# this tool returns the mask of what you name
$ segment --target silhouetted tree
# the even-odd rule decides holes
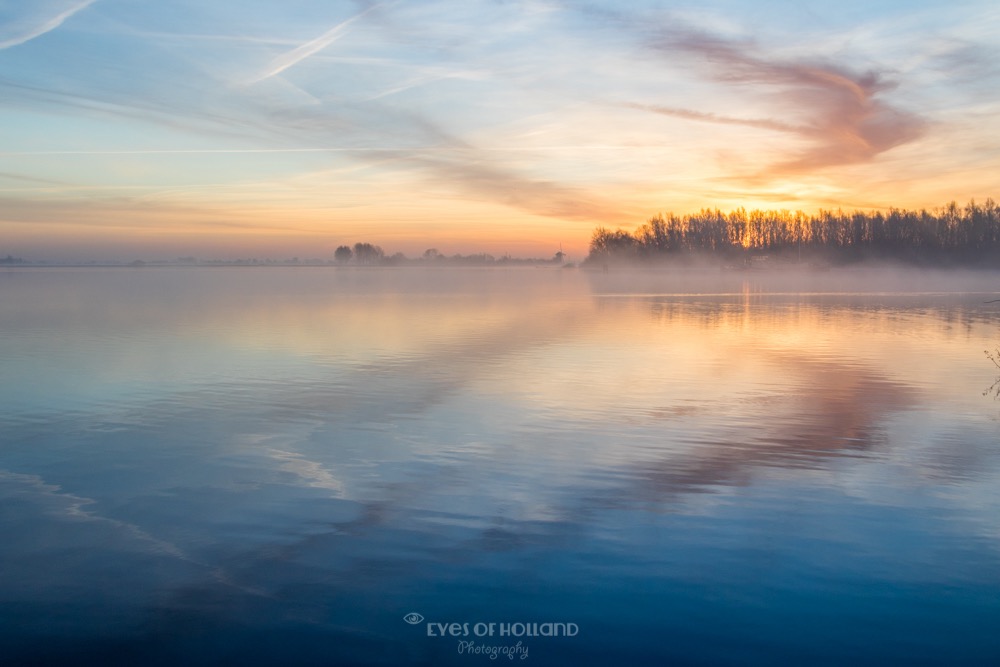
[[[590,246],[590,255],[595,259],[599,258],[605,261],[609,259],[634,259],[637,255],[636,251],[640,246],[640,242],[625,230],[619,229],[612,231],[599,227],[593,234]]]
[[[631,233],[620,229],[611,231],[602,227],[594,230],[587,262],[606,263],[609,259],[658,260],[701,254],[708,254],[726,260],[753,252],[795,259],[819,257],[832,261],[849,262],[871,259],[889,259],[918,263],[949,264],[1000,264],[1000,207],[989,198],[981,205],[972,200],[964,209],[953,202],[933,212],[890,209],[886,212],[851,212],[822,210],[812,217],[802,212],[747,210],[740,208],[727,214],[706,209],[683,217],[656,215]]]
[[[334,251],[334,259],[339,263],[346,263],[350,261],[353,255],[353,253],[350,247],[346,245],[341,245]]]
[[[354,244],[354,254],[355,258],[359,263],[366,264],[378,263],[384,256],[384,252],[381,247],[368,243],[359,243]]]

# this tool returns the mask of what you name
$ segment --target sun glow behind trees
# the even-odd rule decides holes
[[[669,202],[674,211],[709,209],[872,210],[895,206],[916,210],[994,192],[1000,160],[1000,79],[996,42],[1000,17],[995,2],[836,4],[698,2],[578,3],[429,0],[417,3],[211,2],[136,3],[119,0],[34,0],[5,3],[0,34],[0,178],[0,253],[32,261],[163,260],[174,257],[331,257],[342,241],[364,239],[412,257],[431,246],[443,252],[545,257],[561,245],[572,258],[584,255],[592,228],[634,225]],[[744,250],[768,243],[756,221],[747,221],[737,242]]]
[[[954,202],[933,211],[892,209],[887,211],[853,212],[821,210],[814,215],[784,210],[747,210],[742,208],[726,213],[716,209],[682,216],[658,214],[631,233],[621,229],[598,228],[591,239],[589,261],[656,261],[705,257],[728,261],[744,259],[751,253],[763,253],[787,260],[816,259],[837,262],[852,262],[868,260],[891,260],[915,263],[982,266],[1000,261],[1000,205],[988,198],[982,205],[971,200],[964,208]]]

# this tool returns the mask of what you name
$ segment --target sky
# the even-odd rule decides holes
[[[0,0],[0,252],[29,259],[312,258],[329,258],[338,245],[368,242],[415,257],[432,246],[442,252],[549,257],[562,247],[573,260],[583,258],[594,228],[634,228],[658,213],[690,213],[706,208],[825,209],[927,208],[1000,196],[1000,5],[987,1],[721,1],[399,0],[384,2],[313,0],[160,0]]]

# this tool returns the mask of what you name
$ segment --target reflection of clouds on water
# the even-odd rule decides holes
[[[126,568],[122,609],[143,612],[151,637],[193,636],[196,626],[294,624],[350,635],[365,652],[396,638],[356,614],[357,609],[411,607],[409,594],[509,577],[537,582],[580,574],[594,582],[610,570],[652,579],[728,569],[768,575],[782,564],[837,569],[836,560],[856,552],[877,552],[879,568],[899,557],[898,544],[915,542],[909,577],[930,579],[942,556],[975,559],[1000,545],[996,524],[1000,470],[994,404],[979,395],[982,358],[979,340],[996,320],[868,298],[720,296],[581,297],[578,291],[452,294],[448,299],[375,298],[406,273],[357,274],[376,283],[355,299],[309,291],[300,303],[272,285],[258,300],[239,296],[215,316],[202,303],[193,326],[234,356],[216,359],[221,374],[179,371],[163,384],[144,377],[144,390],[123,396],[102,391],[63,410],[51,396],[46,411],[5,410],[0,419],[6,441],[0,478],[0,515],[11,538],[0,549],[0,589],[57,595],[61,583],[85,597]],[[156,350],[154,325],[138,337],[119,332],[115,344]],[[417,332],[401,347],[391,342],[394,334],[365,337],[366,329],[390,325]],[[147,313],[153,324],[167,323],[185,304],[176,294],[159,311]],[[194,366],[209,353],[199,349],[185,362]],[[167,332],[171,351],[185,348]],[[277,321],[263,316],[276,301]]]
[[[96,584],[107,587],[109,595],[130,606],[144,604],[143,596],[187,580],[204,578],[225,587],[258,593],[233,582],[223,568],[187,553],[184,547],[156,536],[159,526],[128,522],[98,513],[99,501],[64,492],[59,486],[47,483],[41,477],[0,470],[0,504],[11,511],[0,514],[4,543],[0,553],[0,595],[21,599],[18,590],[25,595],[24,601],[34,604],[39,596],[62,598],[74,591],[87,590]]]
[[[133,549],[137,548],[182,559],[187,558],[175,545],[156,538],[133,524],[101,516],[89,506],[95,505],[97,501],[63,492],[59,486],[47,483],[36,475],[17,474],[0,469],[0,495],[7,503],[28,504],[33,505],[36,511],[58,522],[77,522],[86,524],[97,533],[116,533],[118,543],[129,543],[126,548]],[[8,539],[27,538],[16,530],[7,533]],[[31,540],[38,539],[37,533]]]
[[[776,371],[786,375],[784,381],[792,385],[784,395],[795,419],[776,422],[769,418],[763,422],[766,435],[760,440],[774,442],[780,450],[786,448],[801,449],[803,455],[821,455],[828,451],[834,453],[849,449],[866,450],[885,440],[884,422],[896,413],[917,406],[920,392],[914,387],[891,379],[877,370],[848,360],[812,359],[806,353],[800,357],[787,353],[780,353],[775,356]]]
[[[342,482],[334,477],[321,463],[304,459],[302,454],[278,450],[270,450],[272,456],[282,462],[281,468],[294,474],[306,481],[308,486],[322,488],[333,492],[335,497],[342,497],[344,493],[344,486]]]

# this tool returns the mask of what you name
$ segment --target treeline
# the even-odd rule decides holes
[[[480,253],[465,255],[457,254],[449,256],[441,253],[435,248],[427,249],[419,258],[410,258],[400,252],[388,256],[379,245],[358,242],[353,246],[341,245],[334,252],[334,262],[343,265],[374,265],[389,266],[412,265],[484,266],[493,265],[529,265],[562,264],[565,256],[560,250],[550,259],[526,258],[515,258],[505,255],[498,258],[490,254]]]
[[[953,202],[939,209],[914,211],[897,209],[867,212],[821,211],[813,216],[800,212],[740,209],[727,213],[709,209],[683,216],[659,214],[632,232],[599,228],[593,232],[587,262],[632,261],[650,262],[708,258],[727,263],[747,262],[754,256],[766,255],[774,262],[820,261],[834,263],[849,263],[870,260],[892,260],[918,264],[953,265],[986,265],[1000,262],[1000,207],[990,198],[983,205],[972,201],[962,208]]]

